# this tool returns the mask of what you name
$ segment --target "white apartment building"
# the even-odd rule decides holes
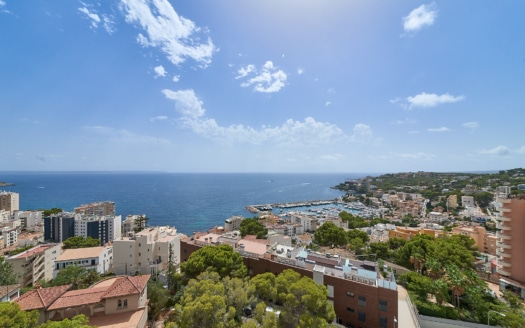
[[[45,244],[36,246],[19,254],[14,255],[4,259],[13,266],[14,271],[20,279],[20,283],[22,287],[34,285],[40,280],[48,281],[53,278],[53,273],[55,261],[61,253],[62,249],[62,244]]]
[[[19,194],[14,192],[0,191],[0,210],[5,210],[7,211],[11,214],[15,211],[19,210]]]
[[[39,230],[39,225],[42,226],[43,224],[43,212],[41,211],[15,211],[13,215],[14,219],[20,219],[22,223],[22,229],[24,229],[30,231],[35,231]]]
[[[102,245],[112,241],[121,237],[121,228],[122,220],[120,215],[116,216],[109,215],[105,216],[95,216],[75,215],[74,230],[74,235],[86,237],[90,236],[93,238],[100,239]]]
[[[67,249],[56,259],[53,274],[55,278],[59,271],[70,265],[80,266],[88,270],[95,270],[97,273],[102,274],[108,273],[112,268],[113,254],[113,246],[102,246],[98,247],[93,247],[73,249]]]
[[[177,266],[180,262],[180,239],[182,235],[174,228],[167,226],[161,226],[159,227],[149,227],[131,236],[121,237],[113,241],[113,249],[114,261],[113,263],[114,273],[118,275],[133,275],[137,272],[141,274],[155,274],[167,269],[169,260],[170,244],[172,249],[172,263]]]
[[[467,207],[475,207],[475,203],[474,198],[473,196],[462,196],[461,198],[462,206],[466,208]]]
[[[18,229],[16,228],[5,227],[1,229],[1,235],[3,239],[4,243],[3,247],[7,247],[15,245],[18,243]]]
[[[6,210],[1,210],[0,208],[0,223],[5,222],[9,220],[11,216],[10,212]]]

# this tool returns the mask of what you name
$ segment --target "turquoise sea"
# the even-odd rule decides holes
[[[329,188],[348,179],[363,177],[368,174],[210,174],[162,173],[40,172],[0,172],[0,181],[14,183],[16,186],[0,187],[0,190],[12,191],[20,194],[20,210],[60,208],[68,212],[79,205],[98,201],[112,201],[116,203],[116,212],[124,218],[131,214],[145,214],[150,220],[149,225],[170,225],[187,234],[197,231],[205,230],[216,225],[222,225],[225,219],[233,215],[254,216],[245,209],[246,205],[334,199],[342,195],[339,191]]]

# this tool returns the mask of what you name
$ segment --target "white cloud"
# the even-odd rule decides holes
[[[424,4],[415,9],[410,12],[408,16],[403,17],[403,27],[406,32],[414,32],[420,30],[421,28],[433,25],[438,14],[435,3],[431,3],[426,5]]]
[[[418,134],[421,132],[417,130],[412,130],[407,132],[409,133],[407,134]]]
[[[174,75],[172,79],[173,82],[179,82],[180,80],[180,75]]]
[[[332,103],[330,101],[326,101],[325,106],[330,106]]]
[[[154,67],[155,74],[155,78],[160,77],[165,77],[167,72],[166,71],[162,65],[161,65]]]
[[[91,21],[91,26],[94,28],[98,28],[98,25],[101,21],[100,17],[95,13],[91,13],[87,7],[80,7],[82,8],[78,8],[78,10],[86,15]]]
[[[107,33],[111,34],[115,32],[115,25],[113,17],[108,15],[102,15],[102,19],[93,9],[88,9],[89,5],[81,2],[84,7],[77,8],[81,13],[85,14],[88,19],[89,19],[91,24],[91,28],[97,29],[101,23],[103,27],[107,32]]]
[[[434,107],[441,104],[458,102],[463,100],[466,98],[463,96],[453,96],[447,93],[441,95],[426,93],[424,92],[414,96],[410,96],[406,98],[408,105],[404,104],[406,109],[411,109],[415,107]]]
[[[234,78],[239,79],[249,78],[248,80],[240,84],[243,87],[253,86],[253,90],[262,93],[271,93],[280,91],[285,85],[288,76],[282,71],[273,66],[273,61],[267,61],[259,70],[253,65],[247,65],[241,68],[237,71],[238,75]]]
[[[428,128],[427,131],[430,132],[446,132],[450,131],[450,129],[446,127],[441,127],[437,128]]]
[[[365,142],[373,139],[371,128],[364,124],[358,124],[354,127],[353,136],[348,136],[336,125],[324,122],[319,122],[310,116],[301,121],[289,119],[280,126],[273,127],[264,125],[259,128],[241,125],[220,126],[213,118],[207,118],[203,103],[195,94],[193,90],[183,90],[175,91],[166,89],[162,91],[167,98],[175,101],[175,109],[181,116],[179,122],[185,127],[190,129],[196,134],[222,142],[235,143],[263,144],[267,142],[274,142],[282,146],[302,145],[307,146],[333,144],[348,142]]]
[[[6,5],[6,2],[2,0],[0,0],[0,7],[2,7]]]
[[[462,126],[466,128],[473,129],[477,128],[479,127],[479,123],[477,122],[465,122],[467,123],[463,123]]]
[[[166,116],[158,116],[150,118],[151,123],[152,122],[159,121],[163,121],[168,119],[168,117]]]
[[[355,142],[362,143],[368,143],[372,141],[373,141],[373,134],[371,129],[368,125],[361,123],[359,123],[355,125],[353,130],[353,134],[350,139]]]
[[[298,68],[297,70],[297,74],[300,75],[302,75],[304,73],[304,69],[302,68]]]
[[[498,146],[496,147],[491,149],[485,150],[481,150],[480,152],[481,154],[497,156],[504,156],[509,155],[511,151],[510,150],[508,147],[504,146]]]
[[[177,65],[189,58],[194,60],[204,67],[210,64],[215,47],[209,37],[205,42],[201,40],[198,34],[202,32],[200,28],[196,26],[194,22],[190,20],[178,15],[168,0],[158,0],[154,1],[138,0],[121,0],[121,7],[125,14],[127,23],[137,24],[143,29],[145,34],[139,33],[137,40],[143,47],[158,47],[166,54],[168,58],[173,64]]]
[[[397,120],[390,123],[396,125],[411,124],[415,124],[416,122],[417,121],[413,119],[409,119],[407,118],[403,120]]]
[[[520,147],[519,150],[518,148],[516,152],[519,154],[525,154],[525,146]]]

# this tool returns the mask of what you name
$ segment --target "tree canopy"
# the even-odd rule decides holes
[[[74,316],[71,320],[67,318],[60,321],[48,321],[43,324],[38,327],[40,328],[96,328],[96,326],[92,326],[88,325],[89,320],[87,316],[86,316],[82,314]]]
[[[231,277],[245,277],[247,273],[247,269],[244,264],[241,255],[233,250],[231,246],[224,244],[223,245],[211,246],[213,245],[206,246],[192,253],[187,261],[181,264],[181,269],[188,279],[195,278],[201,273],[207,271],[215,271],[222,277],[230,276]]]
[[[263,224],[259,222],[257,218],[246,218],[241,221],[240,228],[241,236],[243,237],[247,235],[256,235],[258,239],[264,239],[268,232],[268,230],[269,229],[265,228]]]
[[[317,244],[324,246],[338,247],[346,245],[348,241],[347,236],[343,228],[338,227],[331,222],[326,222],[316,230],[314,234],[314,239]]]
[[[30,328],[37,327],[37,323],[39,315],[38,310],[28,311],[23,311],[17,303],[7,302],[0,302],[0,321],[2,327],[19,328]]]
[[[87,237],[79,236],[75,236],[67,239],[63,241],[64,247],[66,249],[84,248],[87,247],[95,247],[100,246],[101,242],[99,239],[96,239],[89,236]]]
[[[9,262],[5,261],[4,257],[0,257],[0,286],[2,286],[16,284],[18,281],[17,277],[14,271],[12,266]]]

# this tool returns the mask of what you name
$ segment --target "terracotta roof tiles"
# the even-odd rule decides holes
[[[45,288],[38,288],[30,291],[26,293],[16,300],[14,301],[19,304],[22,310],[29,310],[40,309],[45,308],[50,305],[58,298],[66,292],[72,285],[64,285],[60,286]]]

